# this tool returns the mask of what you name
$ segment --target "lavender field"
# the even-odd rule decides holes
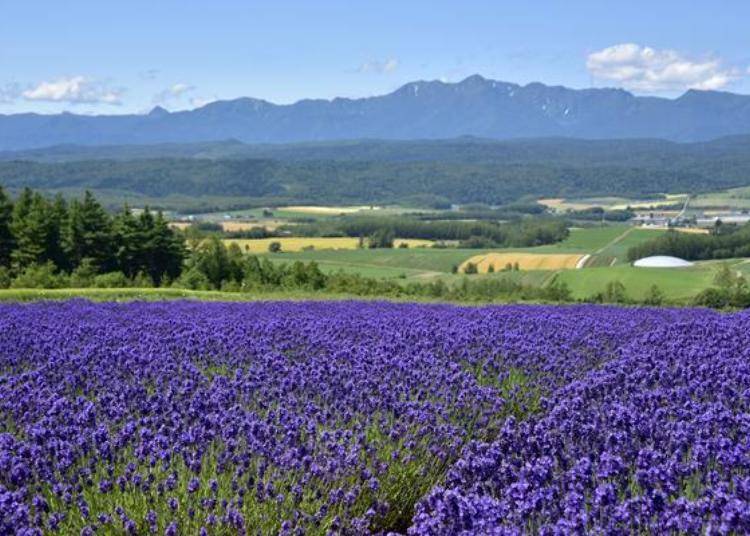
[[[0,534],[400,534],[747,533],[750,529],[750,315],[688,310],[523,306],[464,308],[454,306],[343,302],[225,304],[189,302],[106,304],[77,302],[0,305]]]

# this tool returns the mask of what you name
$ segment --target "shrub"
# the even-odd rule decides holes
[[[0,288],[9,288],[11,284],[11,278],[10,271],[5,266],[0,266]]]
[[[97,271],[94,260],[90,258],[84,258],[81,263],[70,275],[69,282],[70,287],[77,288],[85,288],[90,287],[93,285],[96,274],[97,276]]]
[[[29,266],[11,282],[11,288],[62,288],[68,286],[68,281],[65,276],[56,272],[55,265],[50,261],[44,264],[33,264]]]
[[[277,241],[274,241],[270,243],[268,247],[268,251],[272,253],[277,253],[281,252],[282,248],[281,243]]]
[[[212,288],[212,285],[204,273],[196,267],[194,267],[189,270],[185,271],[173,285],[174,287],[192,290],[208,290]]]
[[[478,272],[478,268],[476,264],[472,262],[468,262],[464,268],[464,273],[467,274],[477,274]]]
[[[123,288],[131,286],[131,282],[124,273],[118,271],[97,275],[94,279],[94,287],[99,288]]]
[[[149,276],[143,272],[139,272],[135,277],[132,282],[132,286],[139,288],[152,288],[154,285],[154,283],[150,276]]]
[[[650,288],[645,297],[643,302],[645,305],[656,306],[662,306],[665,300],[665,296],[662,290],[658,286],[654,284]]]

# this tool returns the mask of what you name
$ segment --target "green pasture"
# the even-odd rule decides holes
[[[618,281],[623,284],[629,297],[637,299],[643,299],[653,284],[658,286],[669,299],[676,300],[682,300],[692,297],[712,285],[716,270],[716,263],[707,263],[688,268],[638,268],[628,265],[619,265],[611,267],[587,268],[580,270],[567,270],[558,272],[557,279],[567,284],[574,298],[582,299],[604,290],[609,282]]]

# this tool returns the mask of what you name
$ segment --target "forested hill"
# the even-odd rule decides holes
[[[395,203],[437,204],[478,202],[503,204],[527,197],[561,197],[619,195],[633,197],[662,193],[701,192],[750,184],[750,137],[732,137],[704,143],[682,144],[655,140],[590,141],[557,139],[498,141],[465,138],[452,140],[409,142],[364,141],[317,144],[252,146],[235,143],[146,147],[117,147],[99,148],[61,147],[12,155],[40,160],[0,160],[0,183],[14,190],[26,186],[44,190],[78,192],[86,188],[99,192],[108,202],[146,195],[150,202],[170,209],[188,198],[231,197],[243,203],[315,203],[336,204]],[[192,157],[204,155],[210,151],[216,158]]]
[[[286,106],[252,98],[213,102],[195,110],[171,112],[158,107],[148,114],[89,116],[66,113],[54,115],[31,114],[0,115],[0,150],[15,150],[70,143],[87,145],[203,142],[234,138],[245,142],[270,143],[371,138],[388,139],[438,139],[469,135],[497,139],[558,136],[599,139],[652,137],[680,141],[701,141],[727,135],[750,133],[750,96],[724,92],[691,90],[676,99],[636,96],[622,89],[596,88],[578,90],[535,83],[524,85],[492,80],[475,75],[460,82],[422,81],[411,82],[386,95],[358,99],[304,100]]]
[[[0,160],[26,160],[44,162],[60,162],[90,160],[129,160],[163,158],[238,159],[267,159],[289,161],[314,160],[406,162],[410,161],[483,162],[524,164],[533,161],[575,166],[595,164],[618,165],[632,164],[639,167],[668,164],[676,158],[678,165],[703,162],[716,158],[740,156],[750,151],[750,135],[736,135],[703,142],[681,143],[649,138],[638,139],[590,140],[567,138],[547,138],[496,140],[466,136],[458,138],[435,140],[379,140],[371,139],[281,144],[246,144],[235,140],[195,143],[173,143],[146,145],[108,145],[104,146],[64,145],[17,151],[0,151]]]

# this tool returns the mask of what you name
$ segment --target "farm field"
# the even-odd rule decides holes
[[[696,534],[718,526],[737,534],[750,531],[746,477],[750,464],[747,396],[743,396],[750,373],[750,319],[747,314],[721,314],[706,310],[569,306],[464,307],[373,302],[274,302],[245,303],[171,302],[93,303],[80,301],[0,305],[0,497],[0,533],[263,534],[467,534],[512,533],[525,526],[539,533],[666,533],[675,529]]]
[[[722,209],[745,210],[750,210],[750,187],[741,187],[717,192],[698,194],[691,200],[690,207],[698,209]]]
[[[658,207],[662,205],[669,205],[684,202],[686,194],[666,194],[664,198],[642,199],[631,199],[624,197],[611,196],[607,197],[575,198],[568,199],[564,198],[540,199],[538,202],[547,206],[551,209],[561,212],[572,210],[583,210],[595,207],[600,207],[611,210],[621,210],[628,207],[635,208],[641,208]]]
[[[346,271],[375,267],[382,268],[393,268],[406,272],[451,273],[453,266],[458,266],[473,256],[494,252],[551,253],[577,253],[584,254],[606,245],[629,229],[625,226],[609,226],[580,229],[572,229],[569,237],[558,244],[530,248],[490,249],[431,248],[412,247],[407,249],[392,248],[380,249],[344,249],[335,251],[318,248],[312,251],[299,251],[268,256],[276,262],[285,262],[300,260],[307,262],[313,260],[321,264],[333,267],[337,266]]]
[[[517,267],[521,270],[550,270],[575,269],[584,258],[583,254],[554,254],[511,252],[504,253],[492,252],[491,253],[476,255],[463,262],[459,267],[459,272],[464,273],[469,265],[473,264],[477,269],[478,273],[485,273],[499,271],[504,269]]]
[[[281,251],[295,252],[310,248],[317,250],[339,250],[346,249],[350,250],[359,248],[359,239],[346,237],[277,237],[279,238],[256,239],[224,239],[223,241],[226,245],[237,244],[243,251],[256,254],[269,252],[270,243],[277,242],[281,245]],[[433,241],[414,239],[396,239],[393,246],[397,248],[402,244],[406,244],[410,247],[417,248],[431,245]]]
[[[638,268],[628,265],[620,265],[609,267],[595,267],[582,270],[572,271],[567,270],[558,272],[557,278],[568,285],[574,298],[585,298],[604,290],[607,284],[612,281],[618,281],[623,284],[631,297],[642,300],[652,285],[656,285],[669,297],[676,300],[688,298],[713,285],[717,265],[713,263],[700,263],[693,267],[681,269],[657,268]]]

